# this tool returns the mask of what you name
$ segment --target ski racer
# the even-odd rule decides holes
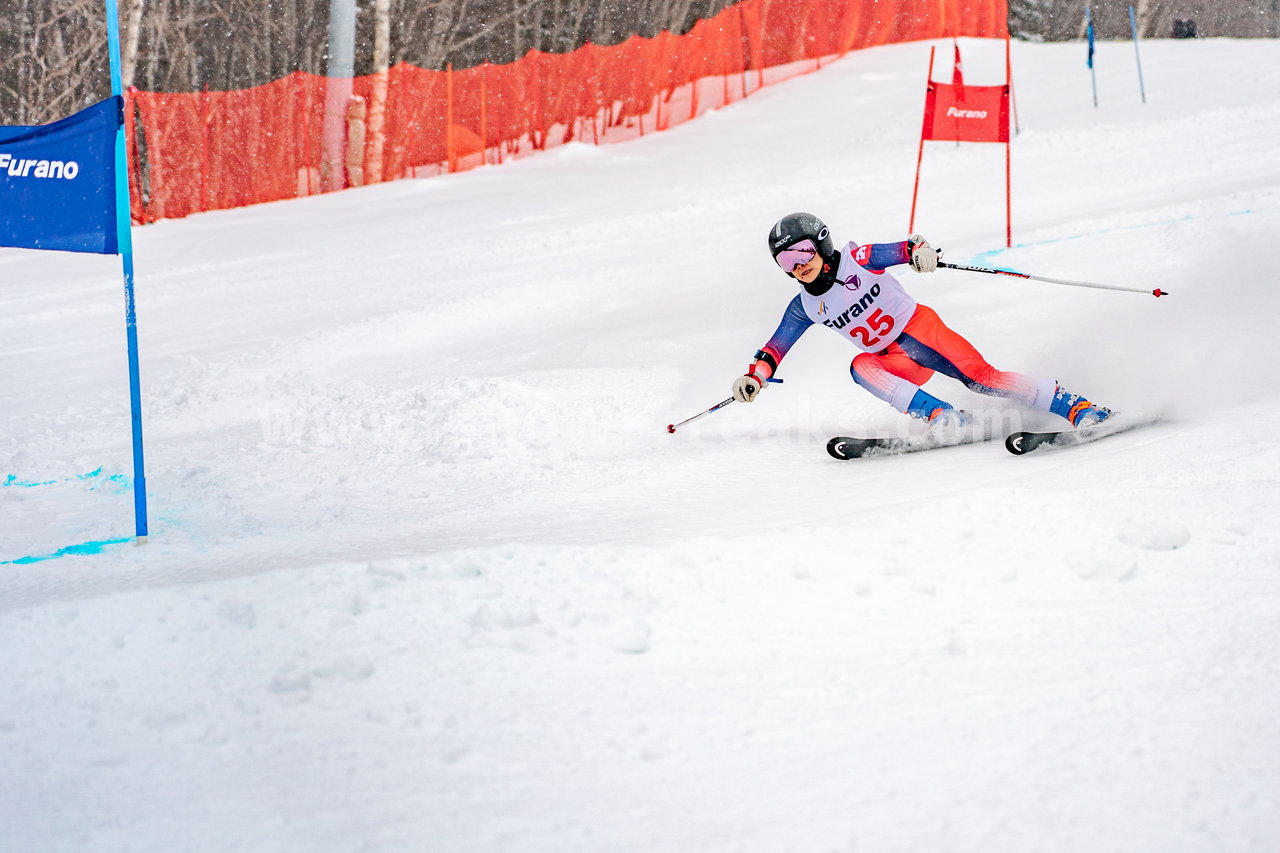
[[[965,415],[921,387],[936,371],[959,381],[972,391],[1016,400],[1030,408],[1060,415],[1076,427],[1101,422],[1112,413],[1052,381],[995,369],[966,339],[945,325],[935,311],[915,300],[886,268],[907,263],[918,273],[935,272],[939,256],[923,237],[914,234],[907,241],[861,245],[851,242],[836,251],[827,226],[813,214],[798,212],[780,218],[768,234],[769,249],[778,267],[801,284],[801,292],[791,300],[775,333],[757,353],[747,372],[732,383],[736,401],[753,402],[796,341],[814,324],[820,323],[850,341],[863,352],[853,358],[850,368],[854,382],[903,413],[935,423],[965,424]]]

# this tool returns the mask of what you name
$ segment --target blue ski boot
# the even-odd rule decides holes
[[[931,427],[958,426],[965,426],[968,422],[968,417],[964,412],[929,394],[921,389],[916,392],[909,405],[906,413],[915,418],[926,420]]]
[[[1064,417],[1074,426],[1078,428],[1102,422],[1112,414],[1110,409],[1096,405],[1084,397],[1070,393],[1058,385],[1049,409],[1051,413]]]

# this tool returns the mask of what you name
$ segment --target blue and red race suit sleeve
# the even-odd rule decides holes
[[[888,267],[902,264],[909,263],[911,248],[910,241],[870,244],[858,247],[855,256],[855,261],[868,270],[879,273],[885,271]]]
[[[762,381],[766,381],[776,373],[779,363],[795,343],[813,323],[804,310],[800,297],[798,293],[788,305],[778,328],[766,344],[756,353],[754,362],[748,371],[748,375],[755,375]]]

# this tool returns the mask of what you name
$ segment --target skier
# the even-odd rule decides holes
[[[1105,420],[1112,412],[1064,389],[1056,382],[996,369],[964,338],[946,326],[935,311],[915,300],[886,268],[908,262],[917,273],[935,272],[939,255],[919,234],[901,242],[860,245],[851,242],[836,252],[827,226],[813,214],[798,212],[782,217],[769,232],[769,250],[781,270],[801,283],[802,291],[789,303],[777,331],[757,353],[747,372],[733,383],[733,397],[740,402],[753,402],[796,341],[816,322],[851,340],[863,352],[853,358],[850,368],[854,382],[903,413],[937,424],[965,424],[965,414],[920,388],[936,371],[958,380],[975,392],[1011,398],[1033,409],[1052,412],[1078,427]]]

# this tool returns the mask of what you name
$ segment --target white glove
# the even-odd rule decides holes
[[[734,399],[740,402],[752,402],[755,398],[767,384],[752,373],[737,378],[732,387]]]
[[[907,240],[910,248],[910,264],[917,273],[927,273],[936,271],[938,260],[938,254],[921,235],[913,235]]]

